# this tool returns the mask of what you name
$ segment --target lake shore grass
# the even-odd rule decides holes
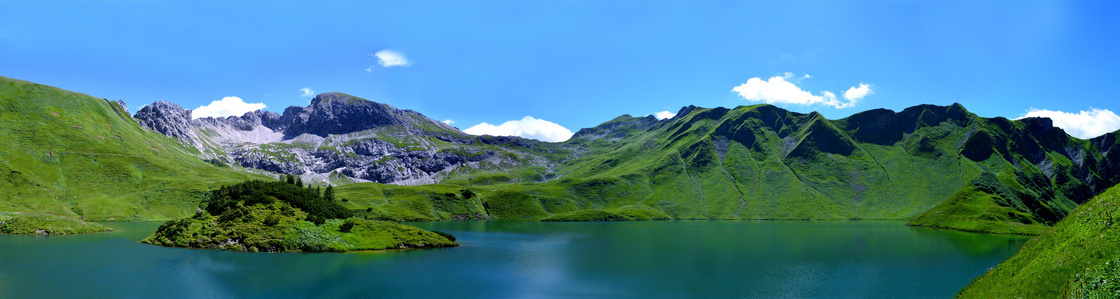
[[[0,233],[7,234],[19,234],[30,235],[34,234],[45,235],[63,235],[105,232],[113,230],[109,227],[99,223],[85,221],[71,217],[54,215],[43,213],[21,213],[17,214],[5,213],[9,215],[0,215]]]
[[[1085,298],[1115,298],[1116,294],[1108,291],[1120,289],[1115,285],[1120,275],[1110,263],[1115,263],[1120,256],[1120,185],[1110,189],[1074,210],[1070,216],[1057,223],[1054,228],[1027,242],[1015,255],[976,279],[957,295],[962,298],[1055,298],[1062,297]],[[1110,281],[1114,284],[1101,283]]]

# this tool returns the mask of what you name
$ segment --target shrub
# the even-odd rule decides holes
[[[268,226],[274,226],[280,223],[280,218],[276,215],[270,215],[265,219],[264,224]]]
[[[355,220],[349,219],[347,221],[342,224],[339,228],[340,231],[346,233],[350,232],[353,228],[355,224]]]
[[[213,215],[221,215],[227,219],[237,218],[237,215],[222,215],[228,212],[236,213],[238,205],[246,207],[259,204],[270,204],[276,200],[283,201],[300,210],[324,219],[342,219],[352,216],[352,212],[338,204],[330,201],[321,196],[313,189],[308,189],[278,181],[267,182],[258,180],[254,180],[220,188],[211,192],[207,202],[206,211]]]
[[[440,231],[432,230],[432,232],[437,234],[453,242],[456,241],[456,238],[452,235],[451,234]]]

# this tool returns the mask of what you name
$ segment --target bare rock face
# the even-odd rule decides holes
[[[193,143],[193,138],[190,133],[193,128],[191,121],[191,111],[187,110],[176,104],[165,101],[158,101],[150,105],[144,107],[137,112],[134,117],[141,126],[161,133],[170,137],[176,138],[188,143]]]
[[[411,110],[405,110],[339,93],[325,93],[315,97],[307,107],[290,106],[281,114],[257,110],[237,117],[191,119],[191,111],[169,102],[157,102],[142,109],[135,117],[142,126],[180,140],[199,149],[205,158],[228,161],[237,166],[279,173],[321,177],[334,172],[356,180],[398,184],[418,184],[437,183],[448,173],[460,167],[484,167],[480,164],[512,166],[526,163],[549,164],[548,159],[514,149],[519,148],[533,149],[542,142],[515,137],[471,136],[441,122],[435,121]],[[495,152],[495,146],[505,153]]]
[[[409,124],[411,115],[407,115],[410,111],[400,110],[387,105],[361,99],[341,93],[325,93],[316,96],[308,107],[298,111],[291,109],[285,111],[286,116],[290,113],[297,113],[290,118],[285,131],[285,136],[294,137],[303,134],[312,134],[325,137],[331,134],[341,134],[394,125],[404,126]]]
[[[127,103],[123,100],[118,100],[117,103],[123,110],[127,112],[128,110],[128,108]]]

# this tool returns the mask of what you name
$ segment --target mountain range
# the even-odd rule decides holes
[[[249,168],[278,173],[301,175],[310,180],[329,181],[329,174],[341,175],[356,182],[373,182],[412,185],[437,183],[446,179],[459,168],[497,170],[505,168],[534,169],[545,172],[558,165],[543,154],[532,150],[544,143],[530,139],[468,135],[455,128],[431,119],[411,110],[403,110],[340,93],[325,93],[315,97],[307,107],[290,106],[281,114],[257,110],[238,117],[192,119],[191,111],[169,102],[161,101],[142,107],[134,117],[141,126],[177,139],[200,152],[202,157]]]
[[[289,107],[282,113],[255,111],[237,117],[192,119],[191,111],[169,102],[156,102],[129,116],[121,103],[9,78],[0,78],[0,155],[6,180],[0,181],[0,215],[36,212],[95,220],[161,220],[193,213],[206,191],[231,182],[288,174],[300,175],[305,181],[333,185],[350,209],[369,211],[371,216],[395,220],[429,220],[475,218],[535,218],[595,213],[623,219],[906,219],[917,225],[986,232],[1037,234],[1070,213],[1075,207],[1117,183],[1117,132],[1087,140],[1072,137],[1045,118],[1008,119],[979,117],[958,104],[947,106],[920,105],[897,112],[878,108],[831,121],[818,113],[800,114],[770,105],[718,108],[684,107],[671,119],[623,115],[592,128],[580,129],[568,142],[552,143],[516,137],[474,136],[414,112],[340,93],[318,94],[307,107]]]

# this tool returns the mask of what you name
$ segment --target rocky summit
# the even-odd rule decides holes
[[[360,182],[365,181],[408,185],[437,183],[455,173],[500,170],[504,168],[539,169],[539,174],[526,180],[541,179],[554,171],[559,159],[536,149],[556,147],[538,141],[513,137],[473,136],[411,110],[405,110],[340,93],[325,93],[316,96],[307,107],[290,106],[281,114],[258,110],[236,117],[217,118],[211,117],[192,119],[190,111],[170,102],[160,101],[144,107],[133,116],[141,126],[177,139],[197,149],[202,157],[216,162],[271,172],[300,175],[310,180],[329,182],[339,180]]]

